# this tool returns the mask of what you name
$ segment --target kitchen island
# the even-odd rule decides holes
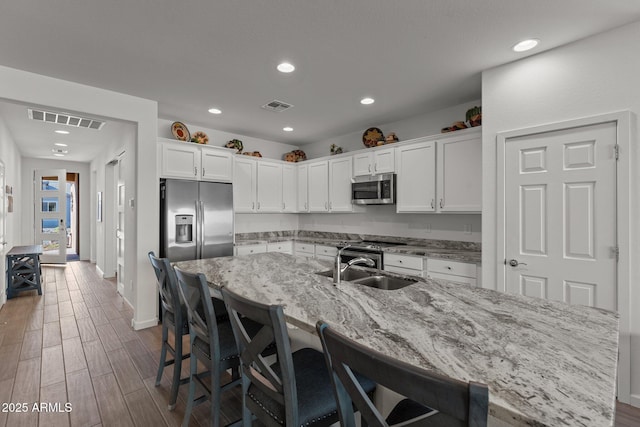
[[[509,294],[436,280],[423,279],[403,289],[391,291],[376,289],[345,281],[336,287],[329,278],[314,273],[331,268],[328,262],[304,259],[281,253],[265,253],[252,255],[177,262],[176,267],[205,274],[213,295],[218,295],[220,287],[226,286],[248,298],[268,304],[282,304],[288,322],[314,334],[317,320],[324,320],[341,333],[367,346],[409,363],[462,380],[486,383],[490,391],[490,416],[508,425],[551,426],[612,426],[615,410],[615,395],[618,343],[618,319],[616,314],[607,311]]]

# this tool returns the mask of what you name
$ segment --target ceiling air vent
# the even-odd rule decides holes
[[[100,130],[104,126],[105,122],[89,118],[74,116],[68,114],[45,111],[28,108],[28,117],[33,120],[40,121],[62,125]]]
[[[272,111],[276,112],[280,112],[284,111],[293,107],[293,105],[278,100],[274,100],[262,106],[261,108]]]

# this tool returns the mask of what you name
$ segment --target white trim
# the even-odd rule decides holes
[[[154,317],[154,318],[142,321],[137,321],[134,319],[132,319],[131,324],[134,330],[140,330],[156,326],[158,323],[158,317]]]
[[[95,268],[96,269],[98,274],[100,277],[100,278],[104,279],[105,277],[104,273],[96,263]]]
[[[634,140],[634,128],[631,123],[636,119],[629,110],[604,114],[497,133],[496,157],[497,161],[496,202],[496,260],[500,265],[505,258],[505,146],[509,139],[530,135],[610,122],[615,122],[617,127],[617,143],[620,149],[620,157],[617,167],[617,239],[620,251],[620,255],[617,272],[617,284],[618,288],[617,305],[620,318],[619,323],[619,349],[618,372],[618,400],[625,403],[630,403],[631,346],[630,337],[630,323],[631,305],[630,282],[635,275],[631,261],[638,253],[634,246],[638,245],[638,232],[632,224],[631,219],[637,210],[637,188],[633,178],[637,173],[632,163],[637,156],[636,147],[630,143]],[[506,267],[498,265],[496,273],[496,286],[499,291],[506,292]],[[640,399],[635,403],[640,404]]]

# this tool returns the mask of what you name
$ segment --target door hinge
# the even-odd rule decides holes
[[[619,160],[619,146],[617,143],[614,147],[614,150],[615,160]]]
[[[611,252],[613,257],[615,257],[617,263],[618,261],[619,263],[620,251],[618,246],[617,246],[615,246],[611,248]]]

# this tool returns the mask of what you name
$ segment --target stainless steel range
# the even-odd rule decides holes
[[[366,257],[372,259],[375,264],[374,268],[383,269],[384,267],[384,254],[383,249],[388,247],[404,245],[403,243],[393,243],[378,241],[355,241],[353,242],[345,242],[337,246],[341,250],[341,263],[346,263],[352,259],[360,257]]]

